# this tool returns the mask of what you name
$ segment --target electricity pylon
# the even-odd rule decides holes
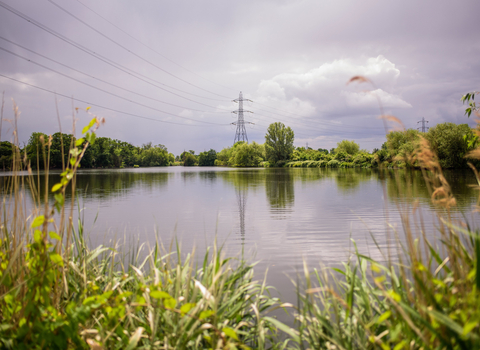
[[[417,130],[420,130],[421,127],[421,132],[425,133],[429,128],[425,126],[426,125],[424,124],[429,122],[425,120],[423,116],[422,119],[422,120],[416,123],[419,124],[417,123],[422,123],[422,126],[417,128]]]
[[[243,109],[243,101],[247,101],[254,102],[248,99],[243,99],[242,91],[241,93],[240,91],[239,98],[232,101],[240,104],[238,110],[231,112],[237,114],[238,116],[237,122],[230,123],[237,126],[236,131],[234,142],[234,144],[239,141],[246,141],[248,144],[248,139],[245,124],[255,124],[250,122],[246,122],[244,119],[244,112],[254,113],[252,111],[248,111]]]

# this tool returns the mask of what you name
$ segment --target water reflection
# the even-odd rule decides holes
[[[237,187],[236,191],[236,195],[237,199],[239,216],[240,230],[240,238],[243,245],[245,238],[245,211],[247,195],[247,191],[246,188],[241,189]]]
[[[276,213],[280,212],[285,213],[291,212],[291,208],[293,207],[295,198],[294,189],[294,173],[287,171],[286,172],[281,170],[276,169],[271,171],[266,171],[265,176],[265,190],[270,206],[272,212]],[[276,218],[285,218],[285,216],[273,216]]]
[[[433,222],[433,208],[421,172],[404,170],[322,169],[315,168],[257,169],[197,168],[170,167],[165,168],[115,170],[81,170],[76,179],[82,213],[85,217],[84,225],[90,233],[92,245],[103,244],[116,237],[140,237],[140,242],[152,246],[156,240],[170,242],[173,236],[178,239],[185,251],[213,245],[215,239],[235,256],[241,248],[257,252],[255,260],[263,260],[261,267],[274,266],[279,273],[291,272],[305,260],[313,267],[320,262],[328,264],[344,260],[351,252],[351,239],[355,240],[361,252],[375,255],[375,245],[370,244],[373,236],[382,248],[391,244],[386,233],[389,226],[401,233],[402,227],[399,208],[410,207],[416,202],[426,221],[428,232],[436,232]],[[454,211],[468,212],[477,200],[478,192],[469,186],[477,182],[472,172],[449,171],[445,174],[459,205]],[[49,176],[50,187],[59,180],[59,174]],[[0,183],[8,179],[8,173],[0,174]],[[40,186],[44,185],[45,177],[40,176]],[[477,217],[470,222],[475,227]]]
[[[334,177],[336,182],[337,188],[341,191],[347,193],[351,193],[357,190],[361,184],[361,183],[369,181],[372,179],[372,176],[375,176],[371,169],[338,169],[337,171],[331,172],[330,171],[329,175]]]

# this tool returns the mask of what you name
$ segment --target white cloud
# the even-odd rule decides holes
[[[381,89],[377,89],[372,91],[363,91],[359,92],[343,91],[341,93],[345,98],[346,103],[348,107],[356,109],[369,109],[376,108],[378,109],[380,105],[384,108],[389,108],[393,109],[400,108],[412,108],[411,104],[403,100],[397,95],[391,94]]]
[[[340,59],[325,63],[318,67],[302,73],[285,73],[277,75],[268,80],[263,80],[259,85],[257,91],[258,99],[269,105],[276,103],[281,105],[281,109],[294,112],[305,117],[321,114],[342,113],[351,114],[353,109],[362,108],[363,112],[368,112],[368,109],[378,111],[378,103],[374,95],[358,90],[362,89],[373,90],[375,85],[379,87],[375,91],[376,95],[380,98],[385,108],[410,108],[410,104],[402,99],[400,95],[391,92],[395,87],[397,79],[400,75],[400,70],[384,56],[380,56],[360,59]],[[372,81],[374,85],[359,84],[346,84],[350,78],[359,75],[364,76]]]

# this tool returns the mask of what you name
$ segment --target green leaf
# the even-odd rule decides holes
[[[388,310],[380,316],[377,321],[378,324],[382,323],[384,321],[390,317],[392,313],[390,312],[392,311]]]
[[[70,157],[70,162],[71,166],[74,166],[76,162],[76,160],[73,156],[71,159]]]
[[[175,308],[176,304],[176,300],[173,298],[168,298],[164,300],[164,306],[167,308],[171,308],[171,309]]]
[[[49,234],[50,238],[52,239],[59,240],[60,242],[61,238],[56,232],[52,231],[50,231]]]
[[[58,183],[53,186],[51,191],[54,192],[58,191],[62,186],[62,183]]]
[[[64,204],[64,196],[60,193],[58,193],[54,195],[54,197],[57,202],[60,206],[63,206]]]
[[[474,321],[473,322],[471,321],[466,323],[463,329],[463,334],[464,336],[470,333],[473,329],[479,325],[479,323]]]
[[[271,323],[277,327],[277,328],[291,336],[294,340],[295,342],[300,343],[300,338],[297,331],[274,318],[267,316],[263,319]]]
[[[233,329],[229,327],[224,327],[223,329],[222,327],[222,332],[223,332],[229,337],[234,339],[238,341],[239,340],[237,335],[234,329]]]
[[[94,133],[87,133],[85,136],[86,140],[92,145],[94,144],[96,138],[96,134]]]
[[[167,299],[172,298],[167,292],[161,291],[151,291],[150,294],[151,297],[155,299]]]
[[[96,122],[96,118],[93,118],[89,123],[89,124],[82,129],[82,134],[85,134]]]
[[[182,314],[183,315],[187,313],[193,308],[197,305],[194,303],[187,303],[183,305],[182,305],[180,309],[180,310]]]
[[[394,350],[401,350],[403,348],[407,348],[408,342],[404,340],[400,341],[393,349]]]
[[[40,226],[44,224],[45,219],[43,215],[39,215],[41,216],[36,217],[32,223],[31,226],[33,228]]]
[[[43,235],[41,231],[37,229],[37,230],[34,231],[34,240],[36,243],[40,243],[42,241]]]
[[[56,264],[60,266],[63,266],[63,259],[59,254],[55,253],[51,253],[50,256],[51,261]]]
[[[81,138],[77,140],[76,139],[75,146],[76,146],[78,147],[82,145],[85,140],[85,138]]]
[[[205,310],[200,313],[199,318],[201,320],[207,319],[208,318],[214,314],[214,311],[212,310]]]

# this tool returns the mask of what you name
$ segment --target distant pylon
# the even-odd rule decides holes
[[[248,99],[243,99],[243,96],[241,91],[238,99],[233,100],[233,102],[238,102],[239,106],[238,110],[231,112],[237,114],[238,116],[237,122],[230,123],[237,126],[234,140],[234,144],[239,141],[246,141],[248,144],[248,139],[245,124],[255,124],[250,122],[245,122],[244,117],[244,112],[247,112],[252,113],[254,112],[244,110],[243,107],[243,101],[247,101],[254,102]]]
[[[426,127],[425,123],[427,123],[429,122],[425,120],[423,116],[422,119],[422,120],[416,123],[418,124],[419,123],[423,123],[421,124],[422,126],[417,128],[417,130],[420,130],[421,127],[421,132],[425,133],[429,128],[430,127]]]

